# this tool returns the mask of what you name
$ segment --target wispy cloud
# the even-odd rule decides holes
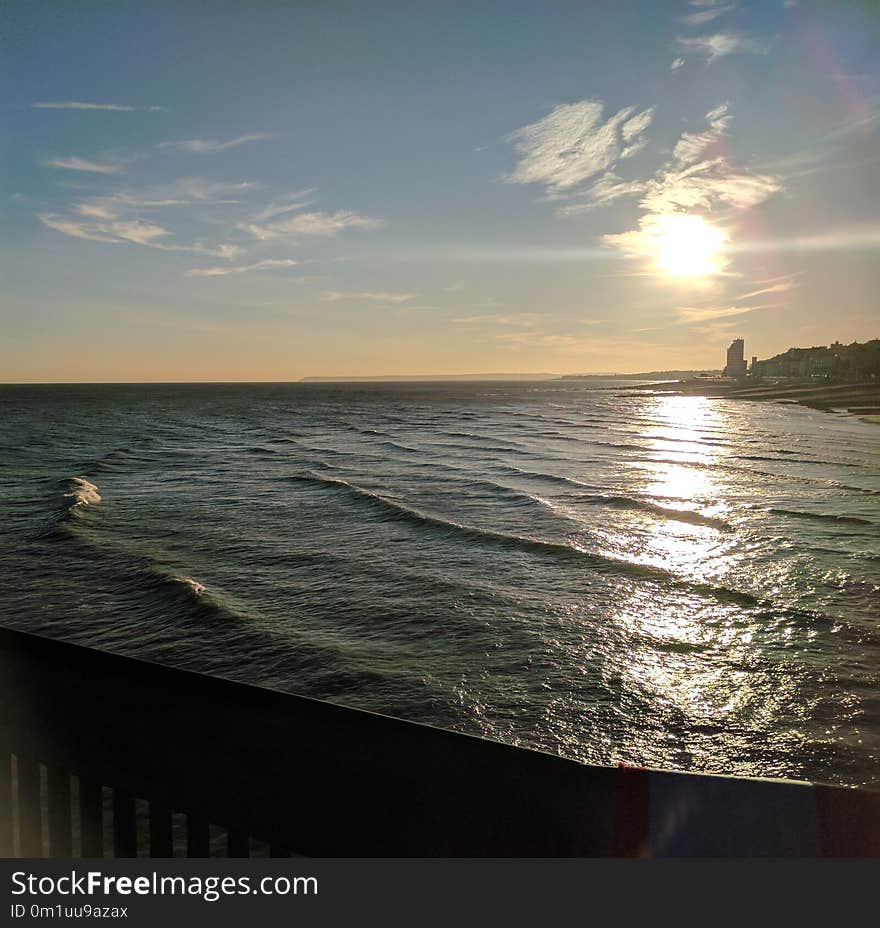
[[[720,5],[710,4],[698,4],[706,8],[680,17],[683,24],[690,26],[699,26],[713,21],[721,16],[734,11],[736,8],[734,4],[724,4]]]
[[[252,182],[224,183],[210,182],[198,177],[181,178],[172,183],[140,188],[121,189],[104,195],[93,197],[74,205],[75,211],[81,215],[97,218],[109,219],[145,210],[156,210],[170,207],[235,205],[241,202],[239,198],[258,186]]]
[[[757,288],[751,291],[740,295],[737,299],[738,302],[751,299],[768,294],[788,292],[799,287],[799,278],[802,274],[800,273],[784,275],[764,280],[754,281]]]
[[[720,142],[731,121],[727,104],[722,104],[705,115],[710,127],[701,133],[683,133],[676,145],[673,152],[673,159],[680,165],[691,165],[710,147]]]
[[[519,328],[534,328],[540,323],[541,317],[535,314],[524,313],[504,314],[484,314],[455,318],[451,320],[454,324],[473,325],[488,325],[507,326]]]
[[[597,181],[581,194],[579,199],[561,207],[558,211],[560,215],[571,215],[601,207],[607,205],[621,197],[632,195],[644,192],[647,186],[647,182],[639,180],[625,181],[612,172],[606,172]]]
[[[733,305],[701,307],[679,307],[678,312],[680,321],[687,324],[704,322],[731,317],[735,317],[758,311],[775,308],[786,304],[780,303],[766,303],[746,306]]]
[[[694,37],[677,37],[676,42],[682,49],[702,56],[710,63],[719,58],[736,53],[761,53],[765,51],[764,47],[755,40],[738,33],[720,33]]]
[[[71,157],[67,158],[61,158],[51,159],[45,162],[46,166],[57,169],[61,169],[103,174],[118,174],[122,172],[122,168],[119,164],[93,162],[77,157]]]
[[[115,243],[128,242],[139,244],[148,244],[159,238],[169,235],[169,231],[161,226],[137,220],[125,221],[91,222],[82,222],[51,214],[42,214],[38,217],[47,226],[70,236],[90,240]]]
[[[285,238],[310,237],[333,237],[345,229],[354,228],[373,230],[385,226],[382,221],[363,216],[352,211],[342,210],[333,213],[321,212],[303,213],[280,221],[243,223],[240,227],[257,239],[263,241]]]
[[[594,353],[598,347],[594,340],[568,333],[538,333],[529,331],[505,332],[494,335],[494,341],[504,346],[515,350],[541,347],[560,352],[575,352],[581,355],[585,353]]]
[[[684,66],[686,60],[682,57],[677,57],[671,62],[670,66],[670,70],[674,71],[679,69]]]
[[[260,223],[288,213],[302,210],[313,204],[315,192],[314,188],[308,188],[287,195],[278,200],[272,202],[252,217],[254,222]]]
[[[321,294],[321,300],[325,302],[355,301],[381,302],[398,304],[408,302],[415,298],[416,294],[407,292],[367,291],[356,292],[326,291]]]
[[[554,199],[569,193],[597,174],[608,171],[617,163],[633,156],[646,145],[645,131],[653,119],[654,108],[640,110],[633,106],[623,108],[606,120],[603,119],[604,104],[599,100],[587,99],[575,103],[559,105],[543,118],[512,133],[508,139],[521,157],[514,170],[504,178],[507,182],[521,184],[541,184]]]
[[[113,219],[109,221],[84,221],[55,214],[45,213],[38,215],[39,220],[46,226],[71,237],[112,244],[135,244],[166,251],[187,252],[231,259],[239,256],[244,251],[238,245],[224,244],[213,247],[198,243],[187,245],[168,243],[161,240],[171,235],[168,229],[153,223],[148,223],[138,219]]]
[[[235,274],[258,272],[295,266],[298,262],[292,259],[266,259],[251,264],[191,269],[187,272],[187,276],[202,277],[217,277]]]
[[[161,151],[177,151],[194,154],[211,154],[226,151],[248,143],[262,141],[271,138],[270,134],[260,133],[254,133],[226,140],[193,139],[163,142],[155,146]]]
[[[158,106],[138,106],[119,104],[86,102],[78,101],[61,101],[57,102],[39,102],[32,104],[32,108],[39,109],[62,110],[88,110],[126,112],[141,111],[165,111],[166,107]]]
[[[649,183],[648,192],[641,202],[642,208],[654,212],[667,212],[677,210],[709,210],[718,205],[724,205],[737,209],[745,209],[760,204],[783,189],[781,181],[777,176],[750,172],[733,166],[724,156],[698,162],[681,169],[666,170]]]
[[[238,197],[257,188],[259,184],[247,181],[239,182],[211,182],[199,177],[190,177],[181,179],[170,184],[157,188],[147,194],[155,199],[179,199],[185,202],[218,203],[230,204],[239,202]]]

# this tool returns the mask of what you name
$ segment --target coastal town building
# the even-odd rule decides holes
[[[859,382],[868,383],[880,381],[880,339],[875,339],[862,343],[855,342],[847,346],[835,341],[829,346],[816,346],[808,348],[790,348],[785,352],[764,360],[753,362],[750,373],[755,380],[777,379],[814,380],[833,382]]]
[[[747,364],[744,357],[744,338],[736,338],[727,349],[726,364],[723,372],[724,376],[739,379],[745,377],[747,370]]]

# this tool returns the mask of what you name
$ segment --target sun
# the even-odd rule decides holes
[[[723,268],[721,251],[727,239],[726,234],[720,229],[709,224],[699,216],[673,213],[656,217],[652,235],[657,268],[672,276],[687,277],[700,277],[719,273]]]

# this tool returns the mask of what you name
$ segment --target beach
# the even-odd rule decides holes
[[[745,386],[732,381],[701,379],[678,381],[667,387],[674,394],[781,403],[795,404],[823,411],[853,415],[866,422],[880,424],[880,384],[834,384],[770,383]],[[651,386],[641,388],[651,390]]]

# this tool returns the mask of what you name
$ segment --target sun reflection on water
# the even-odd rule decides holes
[[[731,660],[747,651],[753,630],[741,607],[702,595],[699,584],[720,585],[738,562],[733,534],[725,520],[729,513],[722,482],[712,468],[724,455],[724,432],[730,427],[724,415],[711,401],[701,397],[653,397],[644,413],[646,424],[640,437],[648,458],[632,462],[632,490],[659,507],[658,517],[647,518],[638,526],[617,526],[605,534],[609,548],[635,562],[670,572],[682,584],[678,594],[660,597],[642,588],[633,589],[618,602],[612,619],[632,646],[619,669],[625,685],[642,694],[662,718],[668,747],[681,766],[711,764],[711,750],[692,740],[686,745],[674,734],[701,726],[715,732],[750,709],[756,697],[745,671],[732,669]],[[637,756],[646,746],[633,744],[627,749]],[[669,754],[656,762],[670,762]]]

